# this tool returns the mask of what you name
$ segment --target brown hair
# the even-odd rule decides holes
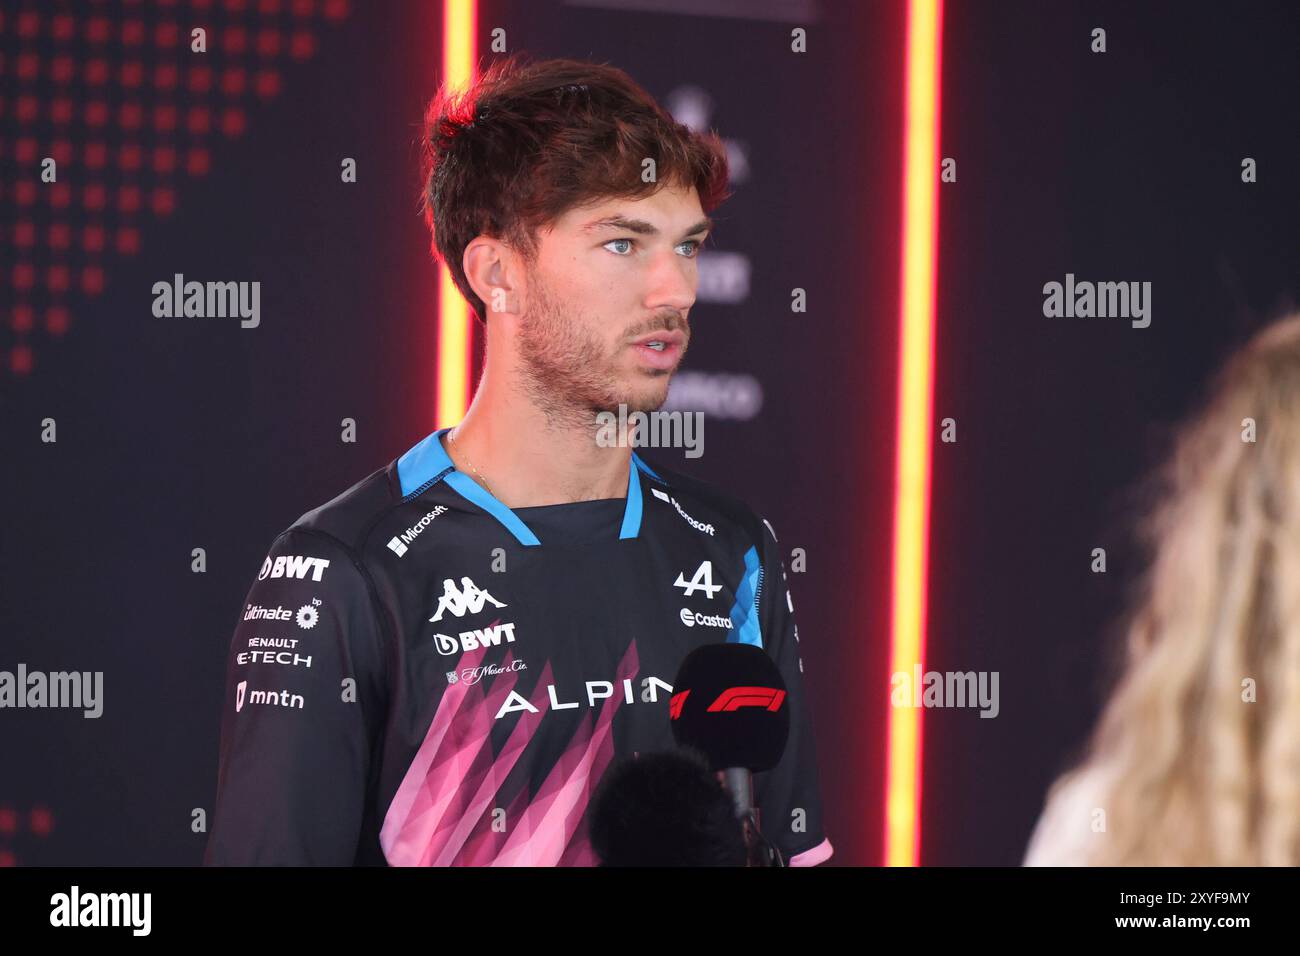
[[[487,318],[484,304],[468,284],[462,263],[465,248],[476,236],[487,235],[506,242],[532,262],[537,254],[536,234],[572,208],[619,196],[642,198],[670,183],[695,188],[706,214],[727,198],[728,167],[724,148],[716,132],[697,134],[678,122],[623,71],[611,66],[564,59],[531,62],[519,54],[495,62],[465,91],[442,89],[430,104],[425,117],[423,212],[433,234],[433,255],[445,262],[456,285],[482,322]],[[654,159],[656,181],[643,181],[642,162]]]

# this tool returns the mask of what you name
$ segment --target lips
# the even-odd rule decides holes
[[[685,335],[679,331],[660,331],[642,336],[633,342],[632,346],[643,363],[658,370],[665,370],[673,368],[681,358],[685,343]]]

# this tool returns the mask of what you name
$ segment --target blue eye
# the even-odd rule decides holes
[[[626,244],[626,251],[610,249],[613,253],[622,257],[629,257],[636,242],[633,238],[618,238],[604,244],[605,249],[617,243]],[[703,243],[696,240],[687,240],[677,246],[679,250],[686,246],[690,250],[683,255],[687,258],[696,258],[698,251]]]

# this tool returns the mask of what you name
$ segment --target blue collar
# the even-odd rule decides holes
[[[402,455],[397,462],[397,470],[403,497],[409,497],[416,492],[421,492],[441,479],[462,496],[498,520],[523,546],[540,546],[538,538],[513,511],[469,476],[457,470],[442,443],[442,437],[450,427],[433,432]],[[620,540],[639,536],[642,517],[642,493],[638,472],[643,471],[656,478],[656,474],[633,451],[624,513],[619,535]]]

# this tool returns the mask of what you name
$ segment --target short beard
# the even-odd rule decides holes
[[[583,324],[564,315],[535,269],[529,274],[530,308],[521,318],[518,337],[521,363],[521,388],[527,396],[543,413],[552,427],[595,428],[599,412],[617,413],[620,405],[626,406],[628,413],[655,411],[664,404],[668,393],[640,398],[620,393],[617,377],[611,370],[618,356],[606,354],[599,340],[585,332]]]

